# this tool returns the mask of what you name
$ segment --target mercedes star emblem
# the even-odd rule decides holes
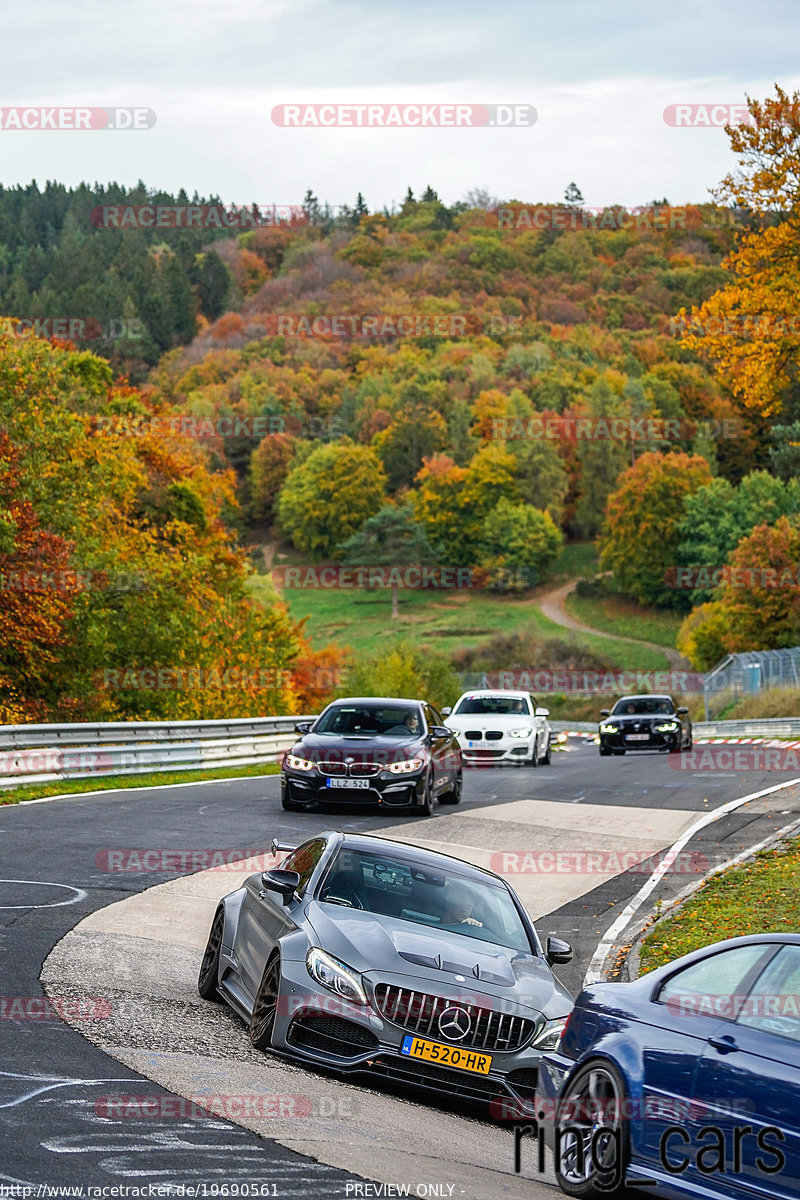
[[[469,1013],[464,1009],[454,1004],[444,1009],[438,1017],[438,1025],[441,1035],[449,1040],[454,1041],[462,1040],[470,1031],[472,1022]]]

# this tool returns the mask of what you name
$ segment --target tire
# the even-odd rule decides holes
[[[423,805],[415,807],[415,811],[422,817],[429,817],[433,814],[434,802],[433,798],[431,774],[426,775]]]
[[[551,761],[552,745],[548,734],[547,749],[546,753],[542,761],[542,765],[550,765]]]
[[[282,810],[290,812],[299,812],[305,810],[305,806],[297,803],[288,797],[288,788],[282,790],[281,798]]]
[[[222,941],[224,926],[224,909],[221,904],[215,912],[200,969],[197,985],[200,996],[205,1000],[221,1002],[221,998],[217,986]]]
[[[251,1043],[258,1051],[270,1049],[277,1010],[277,1004],[281,972],[280,958],[279,954],[273,954],[266,964],[253,1006],[249,1029]]]
[[[460,803],[462,797],[463,781],[463,773],[459,772],[452,788],[439,796],[439,803],[445,805],[456,805]]]
[[[555,1121],[555,1133],[558,1152],[555,1156],[555,1171],[557,1182],[564,1193],[582,1200],[600,1200],[604,1198],[625,1195],[625,1173],[630,1156],[629,1123],[625,1118],[626,1090],[622,1076],[612,1064],[595,1058],[580,1068],[558,1102]],[[578,1150],[579,1141],[583,1148],[583,1155]]]
[[[693,746],[693,736],[690,732],[688,743],[684,748],[687,752],[692,750]]]
[[[599,755],[605,757],[612,755],[612,750],[605,746],[601,745],[599,748]]]
[[[539,764],[539,749],[538,736],[535,740],[532,755],[529,759],[525,760],[525,765],[533,768],[537,768]]]

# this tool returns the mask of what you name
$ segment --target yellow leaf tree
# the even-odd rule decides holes
[[[765,416],[779,412],[785,395],[800,379],[800,315],[797,304],[800,293],[800,92],[789,95],[776,85],[775,98],[747,101],[753,123],[726,128],[731,146],[740,159],[739,170],[726,176],[715,193],[715,199],[744,211],[749,229],[739,237],[735,251],[722,262],[731,275],[731,281],[690,313],[682,308],[678,314],[685,322],[684,344],[699,346],[701,353],[714,365],[721,380],[746,407]]]

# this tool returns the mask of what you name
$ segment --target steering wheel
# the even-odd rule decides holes
[[[356,892],[352,892],[349,897],[340,896],[332,892],[327,894],[323,897],[324,901],[339,904],[360,910],[364,910],[364,906]]]

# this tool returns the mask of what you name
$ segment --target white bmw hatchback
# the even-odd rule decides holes
[[[516,763],[533,767],[550,762],[550,739],[549,710],[539,706],[528,692],[504,690],[474,690],[463,693],[452,710],[442,709],[447,726],[457,734],[464,762]]]

